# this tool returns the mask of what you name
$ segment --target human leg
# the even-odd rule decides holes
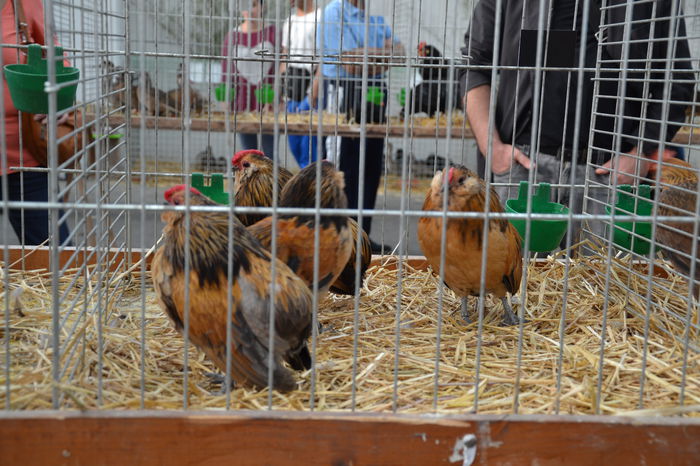
[[[26,246],[43,244],[50,236],[49,220],[49,211],[42,209],[20,209],[9,209],[9,220],[19,240]],[[37,202],[48,202],[48,174],[33,172],[15,173],[7,175],[9,199],[14,201]],[[65,220],[59,226],[59,238],[62,245],[66,242],[69,235],[69,230]],[[63,210],[58,210],[58,218],[63,217]]]

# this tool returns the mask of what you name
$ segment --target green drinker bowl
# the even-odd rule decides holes
[[[377,86],[368,86],[367,90],[366,101],[377,105],[383,105],[385,94],[381,87]]]
[[[563,220],[531,220],[529,244],[529,250],[533,252],[548,252],[557,248],[565,234],[568,226],[568,219],[564,218]],[[536,213],[568,215],[569,209],[564,205],[550,201],[551,186],[547,183],[540,183],[532,199],[531,212]],[[506,212],[515,213],[527,213],[527,208],[529,185],[528,181],[520,181],[518,198],[507,200],[505,207]],[[526,219],[510,219],[511,224],[516,228],[524,242],[526,231]]]
[[[631,221],[614,221],[613,242],[618,246],[644,256],[650,252],[650,242],[639,237],[640,236],[649,239],[651,238],[651,223],[646,221],[641,221],[633,222]],[[641,185],[637,187],[638,198],[632,197],[632,186],[628,185],[620,185],[618,188],[618,194],[617,203],[615,207],[615,215],[627,215],[634,214],[642,216],[650,216],[652,211],[653,206],[652,202],[644,199],[650,199],[651,195],[651,186],[647,185]],[[605,206],[606,213],[610,214],[612,209],[610,205]]]
[[[205,184],[204,174],[200,173],[193,173],[191,176],[191,186],[195,188],[215,202],[224,205],[229,205],[229,193],[224,190],[224,175],[220,173],[211,174],[209,186]]]
[[[254,90],[254,94],[258,102],[264,104],[270,104],[274,103],[275,98],[274,93],[274,89],[272,85],[268,84],[265,84],[260,87]]]
[[[228,101],[234,100],[235,96],[235,88],[234,88],[223,83],[218,85],[215,89],[215,99],[220,102],[223,102],[227,100],[227,91],[228,93]]]
[[[406,96],[406,90],[407,89],[403,88],[397,94],[397,98],[400,105],[403,107],[405,106]]]
[[[20,111],[38,114],[45,114],[49,112],[48,95],[44,90],[45,83],[48,81],[47,60],[42,58],[42,47],[37,44],[30,44],[28,48],[28,64],[13,64],[4,66],[4,73],[14,106]],[[56,64],[56,82],[61,83],[79,80],[79,69],[72,67],[64,67],[63,49],[55,46]],[[78,84],[76,84],[61,88],[57,94],[57,110],[63,110],[73,105]]]

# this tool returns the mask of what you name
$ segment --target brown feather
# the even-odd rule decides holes
[[[695,216],[698,186],[698,178],[694,169],[686,162],[676,159],[665,160],[669,165],[662,166],[660,179],[662,183],[658,197],[659,204],[657,212],[659,216]],[[691,267],[692,242],[694,224],[686,222],[675,222],[667,221],[658,223],[656,234],[657,242],[666,247],[661,249],[664,254],[684,276],[690,277]],[[696,280],[700,280],[700,264],[697,264],[694,276]],[[700,242],[696,247],[696,258],[700,256]],[[700,286],[695,286],[695,295],[700,297]],[[659,169],[657,164],[653,169]]]
[[[185,286],[189,286],[189,339],[208,356],[220,370],[226,371],[226,318],[229,292],[232,297],[232,359],[230,369],[233,380],[238,384],[260,388],[267,387],[271,266],[273,259],[247,231],[239,221],[225,212],[190,212],[189,257],[189,280],[185,281],[185,212],[169,211],[164,214],[163,243],[154,256],[151,273],[160,304],[180,332],[184,332],[185,316]],[[275,280],[275,310],[273,388],[287,392],[297,387],[292,373],[280,363],[285,360],[296,366],[299,353],[306,351],[306,342],[311,330],[311,295],[304,283],[282,262],[277,261]],[[233,262],[230,288],[227,280],[229,247],[228,240],[229,221],[233,222]],[[211,204],[200,194],[192,194],[191,205]],[[182,206],[185,192],[174,195],[171,203]]]
[[[239,166],[234,167],[235,173],[234,201],[236,206],[247,207],[271,207],[273,203],[273,191],[274,173],[273,161],[267,157],[252,153],[247,153],[240,161]],[[277,182],[279,199],[286,183],[292,178],[292,173],[279,165]],[[266,214],[238,214],[237,216],[243,225],[249,226],[266,217]]]
[[[316,223],[313,215],[280,215],[277,224],[277,258],[286,263],[311,288],[313,287],[314,231]],[[330,286],[338,277],[347,263],[352,247],[352,240],[347,216],[322,215],[319,227],[319,259],[318,282],[319,296],[324,298]],[[315,207],[315,191],[316,164],[311,164],[302,170],[288,182],[283,191],[280,205],[284,207]],[[321,198],[320,203],[322,208],[345,208],[347,204],[342,173],[336,171],[332,164],[323,161],[321,176]],[[258,239],[265,248],[270,250],[272,242],[272,218],[268,217],[247,228]]]
[[[362,288],[366,271],[369,267],[372,258],[371,245],[369,238],[364,230],[360,230],[359,226],[355,220],[350,218],[348,221],[352,239],[351,240],[352,247],[349,258],[342,271],[330,288],[331,292],[344,295],[354,295],[355,291],[356,259],[357,249],[356,249],[358,230],[361,232],[360,281],[359,288]]]
[[[449,219],[447,224],[444,280],[448,287],[461,296],[478,296],[480,291],[481,269],[483,247],[483,219]],[[517,292],[522,276],[522,263],[520,238],[514,227],[506,219],[490,219],[488,228],[489,242],[487,251],[485,288],[487,293],[491,293],[498,297]],[[453,179],[449,182],[448,199],[448,210],[464,212],[484,212],[486,184],[474,173],[462,166],[454,166]],[[440,259],[442,218],[433,217],[420,217],[418,227],[418,237],[421,248],[435,273],[439,273]],[[439,171],[435,176],[426,197],[423,207],[424,211],[441,211],[443,207],[443,174]],[[490,200],[490,212],[503,212],[498,195],[492,189]]]

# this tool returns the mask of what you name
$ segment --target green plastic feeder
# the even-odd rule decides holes
[[[48,95],[44,90],[45,83],[48,81],[47,60],[42,58],[42,47],[37,44],[30,44],[28,48],[28,64],[13,64],[4,66],[4,73],[13,103],[18,110],[29,113],[42,114],[48,113]],[[56,83],[75,81],[79,79],[79,69],[72,67],[64,67],[63,49],[55,46],[56,64]],[[63,110],[73,105],[77,88],[77,84],[61,88],[57,94],[57,110]]]
[[[397,95],[397,98],[400,105],[403,107],[405,106],[406,96],[406,89],[404,88],[403,87]]]
[[[568,219],[558,220],[533,220],[531,222],[529,244],[529,250],[533,252],[548,252],[557,248],[565,234],[568,226]],[[564,205],[550,201],[551,186],[547,183],[540,183],[532,199],[531,212],[536,213],[568,215],[569,209]],[[520,181],[518,198],[507,200],[505,207],[506,212],[515,213],[527,213],[527,208],[529,185],[528,181]],[[511,219],[510,221],[524,241],[526,232],[526,219]]]
[[[649,253],[650,249],[650,242],[639,237],[640,236],[649,239],[651,238],[651,223],[646,221],[628,222],[630,221],[614,221],[613,242],[620,247],[634,252],[641,255],[645,255]],[[633,214],[643,216],[650,216],[652,211],[653,203],[644,199],[650,199],[651,195],[651,186],[647,185],[641,185],[637,187],[637,198],[632,196],[632,186],[628,185],[620,185],[618,188],[617,199],[617,203],[615,207],[615,215],[629,215]],[[605,206],[606,213],[610,214],[612,209],[610,205]]]
[[[270,104],[274,103],[275,98],[274,93],[274,89],[272,85],[268,84],[265,84],[258,88],[254,90],[254,94],[258,102],[264,104]]]
[[[377,86],[368,86],[366,100],[371,103],[377,105],[383,105],[385,94],[381,87]]]
[[[106,135],[107,140],[108,139],[114,140],[121,139],[125,135],[121,133],[110,133]],[[97,139],[101,136],[100,135],[96,133],[92,133],[91,136],[93,139]]]
[[[205,184],[204,174],[200,173],[193,173],[191,176],[191,186],[195,188],[215,202],[224,205],[228,205],[229,201],[229,193],[224,190],[224,175],[220,173],[212,174],[210,177],[210,181],[209,186]]]
[[[227,97],[227,91],[228,93],[228,101],[234,100],[235,94],[235,88],[234,88],[223,83],[217,86],[214,91],[215,93],[215,99],[220,102],[226,101]]]

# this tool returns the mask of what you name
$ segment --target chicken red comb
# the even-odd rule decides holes
[[[182,184],[171,187],[164,192],[164,197],[167,202],[171,202],[172,196],[177,192],[186,190],[186,185]],[[201,195],[200,191],[193,187],[190,187],[190,193]]]
[[[424,49],[425,48],[427,44],[426,41],[421,41],[418,45],[418,49],[419,51]]]
[[[453,179],[454,173],[454,167],[450,167],[449,171],[448,172],[448,184],[451,184]]]
[[[232,165],[237,167],[240,163],[241,159],[245,156],[249,154],[254,154],[265,157],[264,153],[258,150],[252,149],[248,149],[250,150],[242,150],[238,152],[233,156],[232,161]]]

